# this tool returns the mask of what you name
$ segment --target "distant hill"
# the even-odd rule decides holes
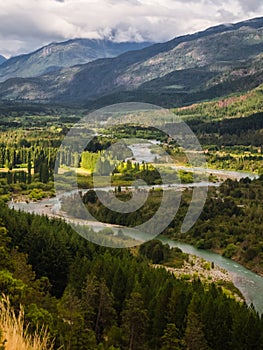
[[[234,24],[217,26],[195,34],[179,37],[165,43],[153,45],[144,49],[125,53],[115,58],[101,59],[86,64],[64,69],[41,76],[28,79],[10,79],[0,85],[0,98],[4,100],[19,101],[31,101],[45,103],[58,103],[95,108],[118,102],[131,101],[140,101],[153,103],[168,107],[176,107],[226,95],[235,92],[239,92],[252,89],[263,83],[263,17]]]
[[[140,43],[127,42],[125,43],[116,43],[106,40],[78,39],[74,39],[58,43],[52,43],[37,50],[31,53],[13,57],[5,61],[5,63],[0,66],[0,81],[4,81],[10,78],[19,77],[35,77],[52,72],[56,71],[62,68],[69,67],[76,65],[83,64],[102,58],[116,57],[124,52],[141,49],[151,44],[146,42]]]
[[[174,113],[183,117],[187,119],[193,119],[201,121],[213,121],[225,119],[234,118],[247,117],[253,114],[263,112],[263,83],[256,88],[245,93],[228,95],[218,99],[200,103],[195,104],[184,107],[173,109]]]
[[[6,59],[4,56],[0,55],[0,65],[7,60]]]

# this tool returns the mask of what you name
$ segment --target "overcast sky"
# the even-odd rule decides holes
[[[144,40],[158,42],[165,41],[182,34],[192,33],[217,24],[236,22],[249,18],[263,16],[263,2],[259,0],[136,0],[0,0],[0,53],[7,57],[31,51],[53,41],[61,41],[71,38],[81,37],[90,38],[109,38],[115,41],[125,41],[129,40],[140,41]]]

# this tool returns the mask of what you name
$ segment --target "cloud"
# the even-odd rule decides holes
[[[240,0],[240,4],[241,4],[243,10],[246,11],[251,12],[255,12],[259,10],[262,10],[262,5],[261,1],[257,0],[248,0],[250,1],[244,0]]]
[[[30,51],[53,41],[60,41],[77,37],[100,38],[109,38],[116,41],[141,41],[145,40],[158,42],[168,40],[176,36],[201,30],[213,25],[228,22],[233,22],[263,15],[263,4],[257,0],[174,0],[22,0],[12,0],[6,1],[0,0],[0,53],[8,56]]]

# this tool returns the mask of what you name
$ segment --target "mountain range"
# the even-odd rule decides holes
[[[46,74],[44,68],[35,72],[35,65],[28,64],[27,68],[21,68],[28,77],[21,76],[6,80],[0,84],[0,98],[4,101],[29,101],[40,103],[56,103],[94,108],[117,102],[132,101],[140,101],[153,103],[168,107],[175,107],[254,88],[263,82],[263,17],[234,24],[220,25],[195,34],[178,37],[168,42],[149,46],[139,50],[126,52],[116,57],[98,59],[88,63],[76,65],[74,48],[66,49],[64,44],[62,52],[71,52],[66,55],[65,68],[61,68],[60,64],[50,65]],[[3,71],[10,64],[9,60],[0,65],[0,75],[4,80],[9,75]],[[60,57],[60,48],[58,43],[53,57]],[[30,55],[36,58],[43,53],[44,48]],[[42,57],[42,65],[45,66],[46,58]],[[68,45],[73,45],[69,40]]]
[[[59,70],[59,69],[87,63],[102,58],[106,58],[115,57],[125,52],[135,50],[141,49],[152,44],[147,42],[139,43],[131,42],[117,43],[107,40],[85,39],[74,39],[63,42],[52,43],[41,48],[31,53],[13,57],[7,60],[4,59],[1,65],[1,56],[0,59],[0,83],[10,78],[19,77],[35,77]]]

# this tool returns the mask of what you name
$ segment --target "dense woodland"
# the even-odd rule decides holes
[[[262,210],[263,186],[263,178],[262,176],[257,180],[251,180],[247,178],[237,181],[228,180],[221,185],[219,189],[211,189],[204,209],[199,219],[186,236],[179,234],[177,230],[171,235],[192,243],[203,249],[211,249],[237,261],[258,273],[263,274],[263,245],[262,236],[263,228],[261,219],[263,214]]]
[[[44,324],[48,327],[51,338],[55,338],[55,348],[86,350],[105,349],[167,349],[219,349],[261,349],[263,345],[262,330],[263,325],[262,320],[253,309],[228,297],[213,284],[206,290],[199,280],[192,283],[177,279],[163,269],[153,269],[145,256],[149,250],[141,248],[140,253],[135,255],[128,250],[112,250],[93,245],[79,236],[67,225],[60,221],[13,211],[7,208],[5,204],[1,204],[1,255],[0,286],[1,292],[9,295],[12,304],[16,309],[21,302],[25,307],[25,320],[30,323],[29,332]]]
[[[197,134],[200,139],[200,142],[204,145],[231,146],[239,145],[248,146],[254,146],[258,147],[262,146],[262,141],[261,132],[263,128],[263,113],[261,112],[242,118],[238,118],[226,119],[219,121],[215,121],[208,123],[206,123],[196,119],[189,121],[189,124],[194,132]]]
[[[43,124],[43,116],[36,117],[35,126],[20,128],[24,124],[30,126],[30,118],[21,113],[15,124],[9,125],[10,114],[3,119],[0,136],[0,194],[3,201],[0,205],[0,292],[8,295],[17,313],[20,303],[24,306],[26,325],[31,333],[43,325],[48,328],[50,339],[54,339],[54,349],[77,350],[115,350],[168,350],[177,349],[202,350],[263,349],[263,321],[253,308],[228,296],[216,285],[205,286],[197,279],[192,283],[175,277],[162,268],[154,269],[152,263],[163,264],[172,254],[176,254],[178,267],[185,258],[180,251],[175,253],[155,241],[146,244],[137,249],[108,249],[97,246],[80,237],[65,222],[13,211],[3,202],[21,196],[31,201],[54,195],[53,180],[55,171],[54,167],[58,147],[75,117],[68,117],[66,125],[62,125],[62,119],[57,118],[53,125]],[[179,210],[175,218],[163,234],[172,238],[192,243],[202,249],[210,249],[238,261],[256,272],[263,274],[262,206],[263,190],[263,176],[256,180],[243,179],[239,182],[228,180],[218,188],[211,188],[202,215],[192,229],[185,236],[180,233],[181,223],[187,211],[192,194],[191,190],[184,190]],[[113,182],[116,186],[115,195],[123,201],[129,200],[133,194],[125,187],[133,181],[142,178],[149,184],[160,184],[160,174],[150,165],[121,161],[130,154],[125,146],[120,149],[120,158],[104,155],[104,151],[121,138],[138,137],[163,141],[163,149],[173,157],[181,157],[181,151],[175,142],[168,140],[167,136],[153,128],[137,128],[133,125],[123,129],[118,127],[102,132],[104,136],[95,137],[79,158],[75,146],[61,151],[59,161],[61,167],[67,172],[73,167],[81,167],[88,175],[77,177],[81,187],[93,187],[89,177],[93,172],[105,176],[114,165]],[[190,125],[206,148],[209,165],[229,169],[262,172],[262,113],[239,119],[231,119],[209,123],[191,118]],[[144,207],[128,215],[112,212],[100,203],[94,191],[90,190],[83,196],[83,201],[92,215],[101,221],[133,227],[150,219],[159,207],[163,192],[159,190],[151,190]],[[74,198],[68,199],[62,205],[71,209],[72,215],[81,217],[80,208],[74,204]],[[181,182],[192,182],[192,174],[181,172]],[[91,236],[95,233],[90,229]]]
[[[247,117],[258,112],[262,112],[263,106],[262,99],[263,85],[259,85],[258,87],[252,90],[245,93],[234,94],[213,100],[208,102],[198,103],[184,107],[172,110],[177,114],[187,119],[191,118],[195,118],[200,119],[207,122],[213,122],[216,120],[222,120],[228,118],[236,118]]]
[[[240,118],[223,119],[219,121],[205,122],[199,119],[193,119],[188,121],[189,127],[194,131],[203,147],[203,148],[207,150],[206,155],[207,161],[209,166],[215,168],[254,172],[261,175],[263,171],[262,159],[263,161],[263,144],[262,140],[263,120],[263,113],[261,112],[246,117]]]
[[[180,207],[174,219],[167,229],[162,233],[170,237],[192,243],[202,249],[209,249],[220,253],[229,258],[233,258],[254,271],[263,274],[263,262],[262,219],[263,178],[262,175],[259,179],[251,181],[248,177],[239,181],[228,180],[219,187],[210,188],[205,206],[199,219],[190,231],[186,234],[180,234],[180,228],[187,211],[192,195],[192,190],[185,190],[183,194]],[[133,227],[142,224],[147,221],[155,214],[159,207],[162,199],[162,190],[150,190],[146,203],[141,208],[129,214],[125,214],[112,211],[101,203],[98,198],[95,191],[90,190],[83,195],[83,201],[89,211],[97,220],[119,225]],[[85,213],[83,207],[79,205],[74,196],[63,202],[63,209],[74,217],[85,218]],[[119,187],[115,194],[120,200],[125,201],[130,199],[132,193],[124,188]],[[170,197],[171,205],[167,204],[167,214],[172,208],[172,201],[176,196],[180,196],[180,192],[174,192]],[[108,201],[110,204],[110,196]]]

